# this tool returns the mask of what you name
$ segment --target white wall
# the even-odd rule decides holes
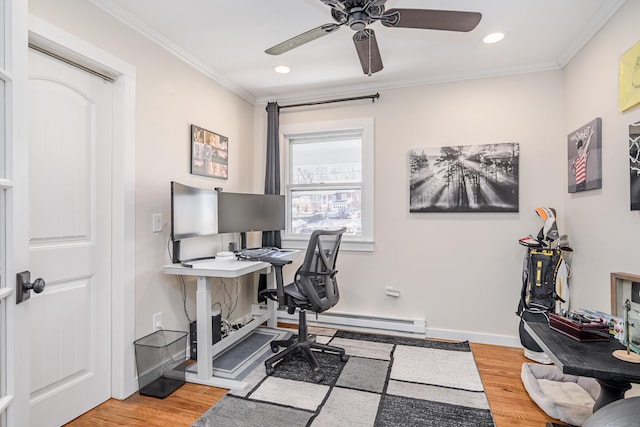
[[[578,306],[610,312],[610,272],[640,273],[640,265],[636,243],[640,234],[640,212],[630,210],[628,125],[640,120],[640,106],[623,113],[618,111],[617,97],[619,56],[640,40],[637,18],[640,14],[640,1],[627,1],[612,19],[570,63],[564,70],[565,103],[564,110],[566,119],[564,129],[566,147],[566,135],[597,117],[602,117],[603,134],[602,143],[603,189],[571,194],[566,192],[567,172],[566,161],[564,168],[564,200],[567,230],[570,234],[574,249],[572,289]],[[565,147],[564,152],[565,161],[567,156]]]
[[[170,181],[174,180],[190,185],[209,188],[222,187],[228,191],[250,191],[253,182],[252,161],[253,121],[253,107],[243,99],[233,94],[157,45],[84,0],[31,0],[28,5],[31,13],[111,53],[136,67],[136,215],[136,338],[152,332],[152,315],[162,311],[165,329],[188,330],[187,321],[182,308],[182,296],[175,277],[162,274],[162,266],[170,262],[166,250],[170,227]],[[230,142],[229,180],[211,179],[190,174],[190,127],[192,123],[228,137]],[[195,318],[195,282],[191,279],[187,284],[189,300],[187,305],[191,318]],[[164,214],[164,233],[152,233],[151,221],[153,213]],[[227,241],[216,238],[203,243],[203,248],[214,253],[226,245]],[[247,303],[237,310],[246,308]]]
[[[427,319],[428,335],[495,340],[482,334],[516,337],[518,320],[514,314],[519,298],[524,248],[518,244],[519,237],[537,233],[542,224],[533,210],[539,206],[560,207],[562,201],[563,111],[561,71],[557,71],[382,91],[377,102],[361,101],[312,108],[305,111],[281,110],[280,125],[317,120],[332,120],[356,117],[375,117],[375,249],[374,253],[342,252],[338,262],[341,300],[335,310],[360,314]],[[408,213],[408,152],[410,148],[496,143],[515,142],[520,143],[520,213]],[[256,106],[256,145],[263,143],[266,128],[264,106]],[[384,285],[391,285],[402,293],[397,300],[384,295]],[[262,155],[253,162],[262,165]]]

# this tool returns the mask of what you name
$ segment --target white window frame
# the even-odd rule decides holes
[[[283,163],[284,167],[282,172],[285,194],[287,198],[286,219],[286,229],[282,234],[282,246],[288,248],[305,249],[308,241],[308,235],[290,234],[291,224],[290,200],[292,187],[291,176],[290,140],[305,134],[313,134],[356,130],[362,132],[362,186],[361,193],[362,201],[361,220],[362,231],[360,236],[354,236],[344,235],[341,246],[341,250],[364,251],[373,251],[374,245],[374,119],[370,117],[330,121],[323,121],[280,125],[280,132],[281,150],[284,159]]]

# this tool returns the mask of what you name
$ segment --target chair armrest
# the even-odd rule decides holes
[[[262,257],[261,260],[262,261],[270,263],[274,268],[275,272],[276,290],[276,298],[273,297],[273,293],[270,295],[265,295],[269,298],[278,302],[278,309],[282,309],[285,305],[285,298],[283,278],[282,270],[284,265],[291,264],[292,260],[285,259],[273,257]]]

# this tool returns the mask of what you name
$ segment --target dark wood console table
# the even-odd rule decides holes
[[[595,378],[601,386],[601,393],[594,405],[594,412],[607,404],[624,397],[624,393],[631,388],[631,383],[640,383],[640,365],[622,361],[612,355],[613,350],[624,349],[623,345],[614,339],[604,342],[585,342],[575,340],[561,333],[551,329],[547,323],[541,323],[525,322],[525,329],[564,374],[582,376]]]

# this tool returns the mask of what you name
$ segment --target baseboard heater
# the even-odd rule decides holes
[[[426,321],[423,319],[412,319],[390,318],[385,317],[328,311],[317,315],[317,319],[315,313],[307,311],[307,321],[310,326],[320,326],[364,332],[390,333],[398,335],[412,336],[422,338],[426,336]],[[298,319],[298,313],[291,315],[284,310],[277,310],[277,320],[286,323],[297,323]],[[262,305],[254,304],[252,308],[254,314],[258,314],[266,310],[266,306]]]

